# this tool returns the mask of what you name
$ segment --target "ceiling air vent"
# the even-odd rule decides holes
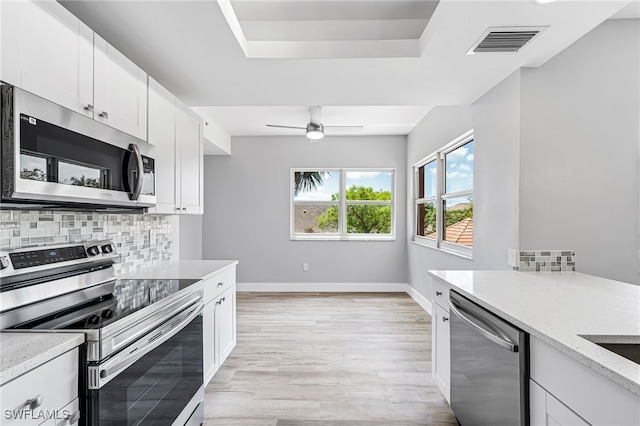
[[[548,27],[494,27],[487,30],[473,45],[466,54],[489,53],[505,53],[517,52],[539,34]]]

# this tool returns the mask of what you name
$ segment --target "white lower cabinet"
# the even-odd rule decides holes
[[[216,318],[216,333],[218,342],[216,354],[218,357],[217,365],[221,365],[225,361],[235,346],[236,342],[236,288],[235,283],[231,288],[224,292],[219,298],[217,302],[218,304],[215,310]]]
[[[450,399],[450,329],[449,312],[445,311],[439,304],[433,303],[433,337],[436,341],[433,360],[433,373],[436,384],[440,390],[445,396],[448,402]]]
[[[219,306],[212,302],[207,304],[206,303],[203,313],[203,349],[204,381],[205,387],[215,374],[219,367],[216,361],[216,315],[215,311],[217,306]]]
[[[447,401],[450,401],[450,329],[449,307],[448,303],[449,297],[449,293],[448,286],[433,277],[432,283],[433,287],[432,308],[432,374],[436,384],[445,397]]]
[[[76,399],[62,409],[57,411],[56,418],[48,420],[41,425],[45,426],[64,426],[79,425],[80,409],[80,404],[79,399]]]
[[[205,304],[203,315],[204,384],[207,385],[234,348],[236,343],[236,298],[235,267],[223,271],[217,275],[206,280],[204,284],[205,292],[204,298]]]
[[[640,396],[636,395],[539,339],[531,335],[530,340],[530,411],[531,426],[547,425],[640,426]]]
[[[79,362],[79,350],[76,348],[57,357],[3,385],[0,389],[2,412],[2,425],[10,426],[17,425],[24,426],[45,424],[46,425],[64,425],[77,424],[79,417],[78,392]]]
[[[530,420],[532,426],[590,426],[587,422],[539,385],[534,381],[530,379]]]

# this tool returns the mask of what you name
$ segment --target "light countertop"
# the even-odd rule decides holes
[[[85,338],[83,333],[24,333],[2,332],[0,336],[0,386],[70,350],[84,343]]]
[[[640,343],[640,286],[574,272],[551,273],[547,272],[487,271],[432,271],[428,273],[448,283],[453,289],[520,328],[580,362],[635,394],[640,396],[640,365],[613,353],[580,336],[614,336],[608,343]]]
[[[181,260],[179,261],[173,261],[163,262],[153,266],[135,271],[119,275],[118,278],[125,279],[206,279],[238,264],[238,260]]]

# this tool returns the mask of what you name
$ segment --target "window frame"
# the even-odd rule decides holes
[[[291,168],[289,189],[290,199],[290,241],[308,241],[312,240],[321,241],[396,241],[396,168],[357,168],[317,167],[315,168]],[[321,172],[323,171],[333,171],[340,172],[339,191],[339,201],[294,201],[295,172]],[[346,229],[348,205],[391,205],[391,234],[349,234]],[[391,200],[346,200],[346,181],[348,172],[376,172],[391,173]],[[295,233],[295,204],[325,205],[330,204],[338,206],[338,230],[337,234],[303,233]]]
[[[425,157],[413,165],[414,192],[413,225],[413,242],[420,245],[455,254],[471,259],[473,255],[473,248],[450,242],[444,240],[444,222],[445,204],[448,199],[460,198],[474,195],[474,189],[446,193],[446,168],[445,161],[446,155],[466,144],[475,140],[474,129],[468,131],[429,155]],[[418,212],[419,206],[430,202],[434,202],[436,209],[436,238],[429,238],[425,236],[418,235],[418,227],[419,221]],[[420,169],[435,160],[436,166],[436,192],[434,196],[420,198]]]

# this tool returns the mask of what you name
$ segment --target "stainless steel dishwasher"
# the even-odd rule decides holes
[[[528,334],[452,290],[450,294],[451,382],[451,407],[461,426],[500,426],[529,425],[529,365]]]

